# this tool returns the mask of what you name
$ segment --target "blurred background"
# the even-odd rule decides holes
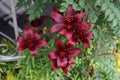
[[[11,8],[10,0],[0,0],[0,41],[2,38],[6,38],[5,35],[14,40],[15,38],[13,24]],[[26,22],[25,21],[25,12],[26,12],[25,8],[19,8],[15,7],[16,11],[15,9],[16,12],[18,25],[18,31],[21,32]],[[17,0],[13,0],[14,2],[14,7],[17,3]]]
[[[25,14],[27,10],[24,8],[23,7],[19,8],[16,7],[17,2],[17,0],[13,0],[14,4],[13,2],[14,5],[10,4],[12,3],[10,1],[12,0],[0,0],[0,56],[1,54],[4,55],[13,53],[16,46],[15,47],[16,42],[15,35],[14,26],[12,16],[12,9],[11,11],[12,6],[14,6],[15,8],[16,15],[18,28],[18,32],[22,32],[23,29],[25,24],[26,24],[25,15]],[[6,50],[7,50],[7,52],[3,52]]]
[[[0,50],[0,54],[4,54],[2,53],[1,52],[7,48],[5,47],[7,46],[10,51],[7,51],[7,54],[11,54],[11,50],[11,49],[13,50],[17,47],[15,46],[16,42],[15,35],[14,27],[13,18],[12,11],[12,7],[13,5],[14,6],[16,14],[17,22],[17,24],[18,34],[20,31],[21,33],[24,28],[26,24],[26,17],[27,11],[28,11],[30,7],[32,7],[32,3],[31,6],[28,7],[16,7],[18,0],[13,0],[13,3],[14,5],[11,4],[11,2],[12,0],[0,0]],[[52,11],[52,9],[54,5],[53,3],[48,3],[47,1],[47,5],[46,3],[43,13],[42,12],[41,16],[42,14],[50,16],[50,14]],[[2,46],[1,45],[1,44],[5,44],[6,46]]]

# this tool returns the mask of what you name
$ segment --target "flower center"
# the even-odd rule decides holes
[[[36,42],[34,38],[33,39],[31,38],[32,39],[27,39],[26,41],[26,45],[28,48],[32,48],[32,47],[36,46]]]
[[[64,27],[68,30],[72,30],[73,28],[73,23],[74,25],[73,20],[73,16],[69,17],[66,16],[65,21],[66,26]]]
[[[85,32],[78,30],[74,30],[73,34],[72,35],[74,40],[76,40],[76,41],[83,36],[84,36]]]
[[[65,23],[68,24],[72,24],[72,23],[74,19],[73,18],[75,17],[71,16],[71,17],[66,16],[65,19]]]
[[[60,56],[64,57],[66,53],[63,51],[61,51],[60,54]]]

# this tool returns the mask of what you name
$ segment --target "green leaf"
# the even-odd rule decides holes
[[[37,18],[41,17],[40,16],[40,12],[38,11],[36,11],[35,16]]]
[[[101,8],[101,11],[103,11],[107,9],[108,7],[107,3],[104,3]]]
[[[118,24],[118,20],[116,19],[114,19],[112,23],[113,28],[114,27]]]
[[[26,4],[31,5],[32,1],[33,0],[28,0],[28,3]]]
[[[60,10],[61,12],[65,12],[68,5],[69,4],[63,3],[62,2]]]
[[[110,14],[107,20],[110,21],[114,21],[112,20],[116,17],[115,16],[114,14]]]
[[[45,3],[49,1],[47,0],[41,0],[41,3]]]
[[[112,12],[112,10],[111,9],[107,9],[107,11],[105,13],[105,18],[107,18]]]
[[[79,0],[79,5],[83,8],[85,8],[85,0],[81,0],[83,1]]]
[[[66,0],[64,1],[68,4],[73,4],[75,2],[72,0]]]
[[[74,3],[73,6],[73,7],[76,11],[78,7],[78,4]]]
[[[68,4],[64,2],[64,3],[61,4],[61,6],[67,8]]]
[[[34,15],[30,15],[29,18],[30,22],[31,21],[35,19],[35,16]]]
[[[32,0],[18,0],[17,5],[15,6],[20,7],[26,7],[31,5],[32,4]]]
[[[19,1],[16,6],[19,7],[21,7],[23,5],[23,1]]]

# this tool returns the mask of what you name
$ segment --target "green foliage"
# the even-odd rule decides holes
[[[40,15],[41,15],[45,6],[49,2],[49,0],[43,0],[41,1],[41,0],[18,0],[18,4],[17,4],[17,7],[25,7],[25,8],[28,8],[29,10],[28,9],[29,19],[31,21],[34,20],[36,18],[40,17]],[[30,9],[29,9],[30,8]]]
[[[2,38],[0,42],[0,44],[5,44],[7,46],[5,47],[0,46],[0,56],[2,54],[3,56],[6,52],[6,55],[10,55],[10,54],[14,53],[15,49],[14,51],[15,47],[15,45],[11,43],[12,42],[5,38]]]
[[[35,18],[39,18],[43,11],[44,4],[42,4],[39,2],[35,2],[31,9],[28,11],[29,16],[30,14],[29,19],[31,21],[35,19]]]
[[[99,57],[95,58],[95,62],[96,60],[99,64],[99,66],[100,67],[96,68],[96,76],[95,80],[119,80],[120,76],[118,74],[120,74],[120,73],[118,73],[118,72],[115,65],[114,66],[115,61],[114,57],[110,55],[100,55],[102,56],[97,56]]]
[[[17,7],[21,7],[22,6],[26,7],[31,5],[33,0],[23,0],[25,1],[21,0],[18,0]]]
[[[86,20],[87,18],[89,22],[92,23],[92,27],[94,34],[95,38],[94,36],[94,41],[92,41],[92,43],[94,46],[92,50],[90,51],[92,51],[92,55],[90,56],[93,56],[99,54],[106,54],[106,52],[109,56],[111,54],[110,51],[111,46],[113,49],[115,46],[115,40],[113,38],[114,36],[118,36],[118,37],[120,36],[119,32],[120,28],[119,21],[120,23],[119,18],[119,14],[118,14],[120,10],[118,8],[119,6],[116,7],[114,2],[110,2],[109,0],[103,1],[105,0],[94,0],[90,1],[90,0],[89,1],[85,0],[79,0],[79,4],[78,5],[81,11],[85,11],[85,12],[87,15]],[[95,69],[97,75],[101,75],[102,77],[98,78],[100,79],[90,77],[89,75],[85,77],[87,77],[88,79],[88,77],[93,80],[93,79],[98,80],[119,80],[119,74],[113,70],[116,70],[117,69],[113,67],[115,66],[112,64],[109,66],[103,66],[99,69],[100,68],[96,68],[96,71]],[[86,65],[85,64],[83,69],[79,69],[81,65],[82,68],[83,66],[80,64],[76,64],[79,65],[79,67],[78,69],[74,68],[72,68],[77,70],[71,70],[74,71],[77,73],[72,73],[72,75],[75,74],[75,76],[74,80],[76,80],[76,78],[77,76],[77,79],[82,80],[80,79],[84,80],[85,78],[84,73],[85,74],[88,74],[85,72],[88,66],[89,62],[89,60],[88,61],[86,60],[87,61],[82,61],[83,63],[86,62],[88,62]],[[100,57],[99,64],[103,64],[103,61],[105,65],[106,64],[108,64],[107,61],[112,61],[110,62],[115,62],[110,60],[112,58],[108,56],[108,57],[103,59],[99,56]],[[104,59],[106,59],[108,60],[106,61],[107,62],[101,60],[106,60]],[[109,73],[111,74],[110,75],[113,75],[109,77]],[[99,71],[102,71],[98,73],[97,71],[101,70]],[[105,74],[100,73],[102,72],[105,73]],[[97,57],[94,58],[98,59]],[[116,73],[114,74],[111,73],[115,73],[114,72]],[[66,5],[65,2],[64,4]],[[83,74],[82,71],[82,70],[83,70]],[[104,44],[104,48],[103,46]],[[84,77],[82,77],[83,75]],[[84,57],[85,59],[85,56]],[[110,72],[109,71],[110,71],[112,72]],[[72,77],[73,79],[73,76]]]
[[[108,22],[108,26],[112,27],[110,28],[113,29],[113,32],[115,35],[120,37],[119,34],[120,36],[120,30],[119,32],[120,26],[120,14],[119,16],[120,10],[119,11],[120,7],[119,4],[120,6],[120,2],[116,1],[110,2],[109,0],[103,1],[101,1],[97,0],[95,5],[98,6],[102,7],[100,9],[104,14],[104,19]],[[116,2],[118,2],[117,4],[116,6]]]
[[[79,8],[78,5],[75,1],[74,3],[74,0],[63,0],[63,3],[62,1],[60,11],[63,12],[65,11],[69,4],[73,4],[73,8],[76,10],[80,10],[80,6]]]

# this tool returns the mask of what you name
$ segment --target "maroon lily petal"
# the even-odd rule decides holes
[[[81,23],[78,24],[78,29],[84,31],[88,30],[88,28]]]
[[[32,37],[34,33],[34,31],[33,30],[29,28],[25,28],[23,32],[23,35],[25,39],[28,37]]]
[[[53,71],[57,69],[58,68],[57,65],[57,59],[53,59],[51,60],[53,64],[51,68],[52,71],[53,69]]]
[[[62,15],[58,13],[54,12],[51,14],[51,15],[53,19],[57,22],[63,22],[64,20]]]
[[[62,68],[62,69],[65,75],[66,73],[67,75],[68,69],[68,67],[66,67]]]
[[[72,4],[69,4],[69,5],[66,11],[66,17],[68,17],[72,16],[73,12],[74,12]]]
[[[28,26],[30,26],[29,15],[26,15],[26,22]]]
[[[51,51],[53,52],[50,52],[48,56],[50,60],[57,58],[57,56],[56,51]]]
[[[40,18],[39,24],[42,26],[45,22],[48,17],[47,15],[42,15]]]
[[[90,48],[90,44],[88,39],[81,39],[81,42],[86,46],[84,47]]]
[[[58,33],[65,36],[66,36],[66,32],[68,32],[64,29],[63,29]]]
[[[54,25],[53,26],[51,29],[51,33],[59,32],[60,31],[64,28],[64,24],[60,23],[58,23]]]
[[[80,23],[82,22],[78,23],[75,23],[74,25],[76,30],[77,29],[81,31],[88,31],[89,29],[85,24],[87,23],[85,22]]]
[[[63,43],[60,39],[56,38],[56,47],[58,51],[60,51],[64,49],[65,49],[65,45]]]
[[[74,40],[69,40],[68,43],[69,46],[75,46],[78,42]]]
[[[56,66],[57,66],[57,58],[55,59],[51,59],[52,63]]]
[[[26,45],[23,44],[25,43],[21,43],[18,47],[17,50],[20,51],[27,49]]]
[[[43,47],[47,45],[47,42],[44,40],[38,40],[38,43],[39,47]]]
[[[86,21],[83,21],[82,23],[86,29],[87,30],[89,30],[91,26],[91,24]]]
[[[87,38],[92,39],[94,38],[94,34],[92,32],[88,32],[86,35]]]
[[[30,53],[32,56],[36,56],[38,52],[37,49],[30,49]]]
[[[57,60],[57,66],[60,67],[65,67],[67,64],[67,58],[58,57]]]
[[[62,68],[62,69],[65,75],[66,73],[67,75],[67,73],[70,67],[71,69],[72,65],[73,64],[68,64],[67,66]]]
[[[55,12],[59,13],[59,9],[56,7],[52,10]]]
[[[72,57],[79,55],[82,51],[80,49],[76,48],[71,48],[73,49],[70,49],[69,53],[71,53],[67,56]]]
[[[82,18],[87,14],[84,13],[80,13],[75,15],[76,22],[80,22]]]
[[[64,29],[60,31],[59,34],[66,36],[69,41],[70,39],[71,41],[72,37],[73,32],[72,31],[68,31]]]
[[[72,39],[72,36],[73,32],[71,31],[68,32],[67,30],[66,35],[67,39],[70,40]]]
[[[36,32],[34,35],[34,38],[39,39],[41,38],[41,35],[40,34]]]
[[[51,68],[51,70],[55,71],[57,68],[57,66],[53,64]]]
[[[23,37],[21,36],[17,36],[17,42],[21,43],[23,39]]]
[[[63,15],[63,12],[60,12],[58,8],[56,6],[53,10],[53,11],[62,15]]]
[[[72,56],[70,59],[69,57],[69,64],[74,64],[74,60]]]
[[[38,31],[39,27],[32,26],[31,30],[32,29],[34,31]]]

